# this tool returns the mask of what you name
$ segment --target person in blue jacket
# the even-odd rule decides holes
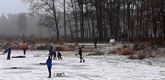
[[[51,78],[51,74],[52,62],[52,56],[49,55],[47,61],[46,62],[49,74],[48,78]]]
[[[10,60],[11,50],[10,46],[9,48],[6,48],[4,52],[5,53],[3,54],[8,53],[7,56],[7,60]]]

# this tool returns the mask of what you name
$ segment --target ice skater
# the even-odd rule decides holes
[[[59,51],[53,51],[53,58],[54,60],[59,59],[57,60],[62,60],[62,53]]]
[[[62,53],[58,51],[57,52],[57,56],[58,60],[62,60]]]
[[[76,57],[78,54],[80,57],[80,63],[84,63],[85,61],[82,56],[82,47],[79,47],[79,51],[76,55],[75,53]]]
[[[11,50],[11,48],[9,47],[5,49],[4,54],[7,53],[8,53],[7,56],[7,60],[10,60]]]
[[[52,57],[53,56],[49,55],[47,61],[46,62],[49,74],[48,78],[51,78],[51,74],[52,62]]]
[[[94,48],[97,49],[97,37],[95,37],[94,40]]]
[[[52,57],[54,53],[53,48],[53,46],[50,46],[49,49],[49,55]]]

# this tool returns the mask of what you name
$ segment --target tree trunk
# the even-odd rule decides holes
[[[70,18],[67,20],[69,21],[69,25],[71,37],[71,41],[73,41],[74,37],[73,36],[73,31]],[[68,17],[69,17],[69,16],[68,15]]]
[[[53,12],[54,16],[53,14],[55,23],[56,31],[57,41],[61,40],[60,39],[59,27],[58,24],[56,11],[55,2],[56,1],[52,0],[53,4]]]
[[[66,1],[65,3],[66,0],[64,0],[64,29],[65,37],[65,41],[67,41],[66,30],[66,10],[65,8],[66,4],[65,6]]]
[[[81,35],[81,41],[84,41],[84,16],[83,15],[84,11],[83,8],[84,10],[83,5],[83,0],[80,0],[80,23]]]

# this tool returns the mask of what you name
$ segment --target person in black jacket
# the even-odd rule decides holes
[[[57,58],[57,56],[56,51],[53,51],[52,59],[53,58],[55,61]]]
[[[94,48],[97,49],[97,37],[95,37],[94,40]]]
[[[62,60],[62,56],[61,52],[57,51],[58,56],[57,54],[57,56],[58,60]]]
[[[49,54],[52,58],[53,54],[53,46],[50,46],[49,49]]]
[[[83,48],[79,47],[79,52],[76,54],[74,55],[79,55],[80,57],[80,63],[84,63],[85,61],[82,56],[82,49]]]
[[[52,62],[52,56],[49,55],[49,56],[46,62],[49,74],[48,78],[51,78],[51,74]]]
[[[57,60],[62,60],[62,55],[60,51],[53,51],[53,56],[52,56],[54,60],[59,59]]]

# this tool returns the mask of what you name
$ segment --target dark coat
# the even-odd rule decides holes
[[[5,53],[9,53],[7,55],[7,59],[10,59],[11,52],[11,48],[6,48],[4,52]]]
[[[51,47],[53,46],[49,47],[49,55],[51,55],[52,57],[53,53],[53,47]]]
[[[78,53],[81,58],[82,56],[82,50],[83,49],[79,48],[79,52]]]
[[[61,52],[58,51],[58,57],[61,57],[62,56]]]
[[[54,56],[55,58],[56,56],[56,51],[53,51],[52,53]]]

